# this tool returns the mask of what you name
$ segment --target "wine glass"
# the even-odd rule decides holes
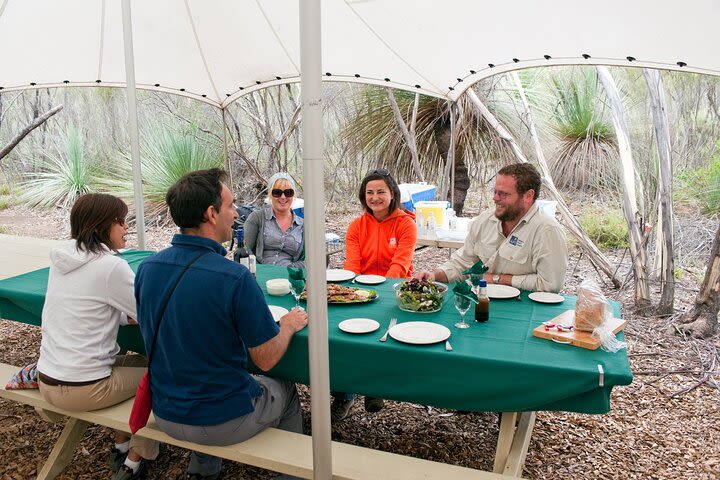
[[[301,294],[304,290],[305,285],[305,281],[300,279],[290,280],[290,290],[296,302],[296,308],[300,308],[300,302],[299,304]]]
[[[469,298],[463,295],[455,295],[455,309],[459,312],[461,317],[461,321],[454,324],[455,328],[464,329],[471,327],[468,323],[466,323],[464,318],[466,313],[470,307],[472,302]]]

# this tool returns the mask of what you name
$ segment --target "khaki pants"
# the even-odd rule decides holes
[[[110,376],[93,384],[82,386],[49,386],[39,381],[40,391],[45,400],[57,407],[72,411],[90,411],[105,408],[119,403],[135,395],[139,383],[146,370],[147,358],[140,355],[117,355]],[[130,447],[143,458],[154,461],[159,452],[159,442],[132,435],[130,442]]]

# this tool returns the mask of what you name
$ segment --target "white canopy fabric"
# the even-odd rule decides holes
[[[608,0],[601,2],[516,0],[511,2],[480,0],[322,0],[322,67],[323,79],[381,84],[454,100],[475,81],[502,72],[523,67],[572,63],[646,66],[714,74],[720,73],[719,30],[716,24],[720,14],[720,2],[713,0],[688,0],[681,2],[642,0]],[[299,0],[132,0],[136,80],[138,88],[166,90],[196,98],[223,107],[245,93],[282,82],[297,82],[300,74]],[[125,85],[125,78],[120,0],[0,0],[0,86],[7,90],[50,85],[81,84]]]

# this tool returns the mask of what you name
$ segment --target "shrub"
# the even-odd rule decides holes
[[[628,228],[624,217],[621,211],[609,209],[607,210],[590,210],[581,214],[579,221],[588,236],[601,250],[605,250],[627,248],[629,244]]]
[[[720,213],[720,154],[715,153],[709,165],[684,172],[678,176],[680,181],[675,199],[681,203],[695,203],[699,205],[703,213],[711,215]],[[720,140],[717,145],[720,147]]]

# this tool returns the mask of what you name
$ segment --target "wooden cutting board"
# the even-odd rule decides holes
[[[561,332],[554,328],[545,331],[545,325],[542,324],[533,330],[533,335],[537,337],[557,341],[555,342],[565,343],[583,348],[594,350],[600,347],[600,341],[593,337],[591,332],[571,330]],[[550,323],[565,325],[575,325],[575,310],[569,310],[549,320]],[[614,318],[609,322],[614,334],[624,329],[627,322],[622,319]]]

